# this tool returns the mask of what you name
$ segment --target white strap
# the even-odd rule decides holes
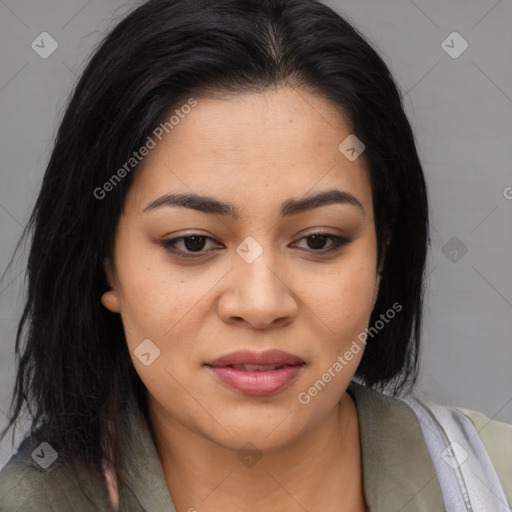
[[[413,398],[403,400],[413,409],[417,416],[430,454],[432,458],[439,480],[445,502],[447,512],[510,512],[506,497],[487,452],[471,420],[462,413],[454,408],[433,403],[425,404]]]

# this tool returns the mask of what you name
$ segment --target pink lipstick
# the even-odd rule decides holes
[[[248,395],[257,396],[265,396],[274,394],[284,389],[297,377],[305,363],[300,357],[277,349],[272,349],[261,352],[257,352],[246,350],[239,351],[228,354],[206,364],[221,382],[231,388]]]

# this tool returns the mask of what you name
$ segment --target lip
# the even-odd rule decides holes
[[[247,395],[256,396],[266,396],[276,394],[292,383],[303,368],[304,364],[297,364],[293,365],[287,365],[280,369],[261,371],[252,371],[240,370],[227,366],[208,366],[217,378],[226,385],[231,388]]]
[[[284,351],[276,349],[268,349],[268,350],[257,352],[249,350],[241,350],[227,354],[210,362],[206,363],[207,366],[219,367],[223,367],[240,364],[269,365],[291,365],[304,364],[304,361],[300,357]]]
[[[247,350],[242,350],[230,353],[205,364],[222,383],[230,388],[247,395],[256,396],[266,396],[275,394],[282,390],[292,383],[306,364],[300,357],[278,349],[271,349],[259,352]],[[284,367],[271,370],[246,370],[232,367],[231,365],[279,365]]]

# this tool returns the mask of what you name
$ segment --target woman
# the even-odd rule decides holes
[[[0,474],[0,507],[7,512],[24,510],[228,511],[240,510],[407,511],[455,510],[450,481],[462,473],[464,452],[485,465],[493,491],[479,503],[472,502],[473,484],[460,495],[469,510],[497,510],[511,502],[511,427],[473,412],[448,411],[467,429],[478,428],[486,453],[470,437],[441,445],[419,403],[397,398],[416,381],[421,327],[424,268],[428,244],[428,208],[426,186],[411,130],[396,86],[385,64],[357,31],[326,6],[312,0],[150,0],[130,14],[110,33],[85,69],[67,108],[28,229],[34,229],[28,268],[29,288],[16,346],[20,358],[9,428],[18,418],[25,402],[33,414],[32,431]]]

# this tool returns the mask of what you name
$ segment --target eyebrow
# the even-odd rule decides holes
[[[186,193],[182,194],[167,194],[160,197],[149,203],[143,210],[144,213],[151,211],[164,206],[179,206],[203,212],[209,214],[218,214],[232,217],[237,220],[239,216],[239,211],[237,207],[231,203],[220,201],[211,197],[198,195],[194,193]],[[335,189],[324,191],[298,199],[290,199],[284,202],[281,206],[281,217],[289,217],[324,206],[334,204],[348,204],[359,208],[364,217],[364,209],[360,201],[353,195],[348,192]]]

